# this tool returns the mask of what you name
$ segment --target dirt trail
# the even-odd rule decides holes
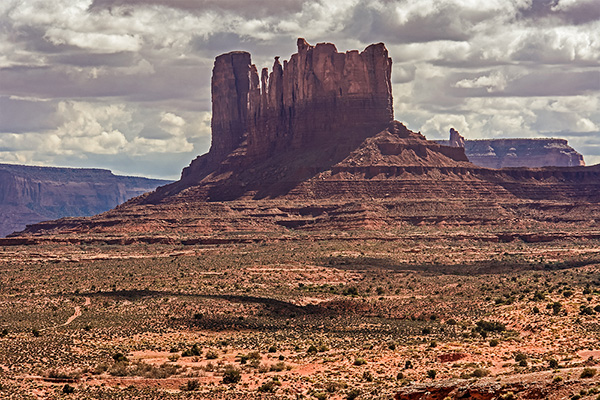
[[[42,329],[40,330],[42,331],[55,328],[62,326],[66,326],[72,323],[74,320],[82,315],[81,307],[79,306],[75,306],[73,315],[69,317],[65,323],[51,327]],[[85,297],[85,301],[84,306],[88,306],[91,304],[91,300],[89,297]]]

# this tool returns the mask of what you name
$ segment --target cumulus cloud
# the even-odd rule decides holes
[[[176,178],[181,168],[197,155],[207,151],[210,144],[210,75],[215,55],[232,50],[249,50],[259,68],[271,65],[273,56],[287,57],[295,51],[295,38],[305,36],[310,43],[333,41],[340,50],[361,49],[373,42],[385,42],[394,61],[393,74],[396,118],[432,138],[445,138],[451,126],[471,137],[529,137],[563,133],[585,156],[600,157],[600,118],[597,112],[600,102],[600,8],[597,0],[421,0],[315,0],[248,1],[236,0],[2,0],[0,8],[0,162],[109,167],[119,171]]]

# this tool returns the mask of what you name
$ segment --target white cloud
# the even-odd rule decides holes
[[[499,71],[495,71],[490,74],[473,79],[465,79],[458,81],[455,85],[455,87],[462,88],[484,88],[491,93],[505,90],[507,84],[507,80],[505,76]]]

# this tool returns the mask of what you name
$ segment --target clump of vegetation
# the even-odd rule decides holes
[[[217,352],[213,350],[209,350],[206,354],[206,359],[211,360],[216,359],[218,358],[218,354]]]
[[[241,379],[241,371],[237,368],[232,365],[228,365],[225,369],[222,381],[226,384],[234,384],[238,383]]]
[[[595,376],[597,372],[597,371],[595,368],[587,367],[583,369],[581,373],[580,378],[591,378]]]
[[[199,344],[193,344],[190,348],[183,351],[181,355],[183,357],[189,357],[198,356],[198,357],[202,355],[202,352],[198,345]],[[208,359],[208,354],[207,357]]]
[[[65,384],[62,389],[62,392],[65,394],[71,394],[75,392],[75,388],[74,387],[69,385],[70,384]]]
[[[354,365],[357,366],[361,366],[366,364],[367,363],[365,359],[361,358],[357,358],[356,360],[355,358]]]
[[[506,330],[505,324],[495,321],[489,321],[481,320],[476,323],[477,326],[476,330],[479,332],[502,332]]]
[[[194,379],[190,379],[192,380],[188,380],[181,388],[182,391],[195,391],[199,389],[200,388],[200,384],[198,380]]]
[[[427,371],[427,377],[432,379],[436,379],[435,378],[437,374],[437,371],[433,369],[431,369]]]
[[[275,377],[271,380],[263,383],[258,389],[259,392],[266,393],[274,393],[281,384],[282,383]]]

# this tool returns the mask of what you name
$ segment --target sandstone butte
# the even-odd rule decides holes
[[[531,223],[595,224],[594,215],[600,215],[600,166],[490,169],[470,163],[462,147],[450,147],[431,141],[394,120],[391,87],[391,60],[383,43],[374,44],[361,51],[338,52],[333,44],[323,42],[311,47],[304,39],[298,39],[298,52],[282,63],[277,56],[270,71],[264,69],[259,73],[249,53],[238,51],[220,55],[215,60],[212,79],[212,144],[209,152],[195,159],[182,173],[181,180],[129,201],[109,212],[90,218],[68,218],[33,225],[4,242],[29,243],[44,240],[104,240],[116,243],[127,243],[133,241],[198,243],[204,240],[221,240],[226,232],[248,232],[254,238],[259,232],[282,235],[294,230],[339,232],[353,230],[396,232],[415,224],[487,225],[505,228]],[[515,236],[509,232],[498,237],[509,240]]]

